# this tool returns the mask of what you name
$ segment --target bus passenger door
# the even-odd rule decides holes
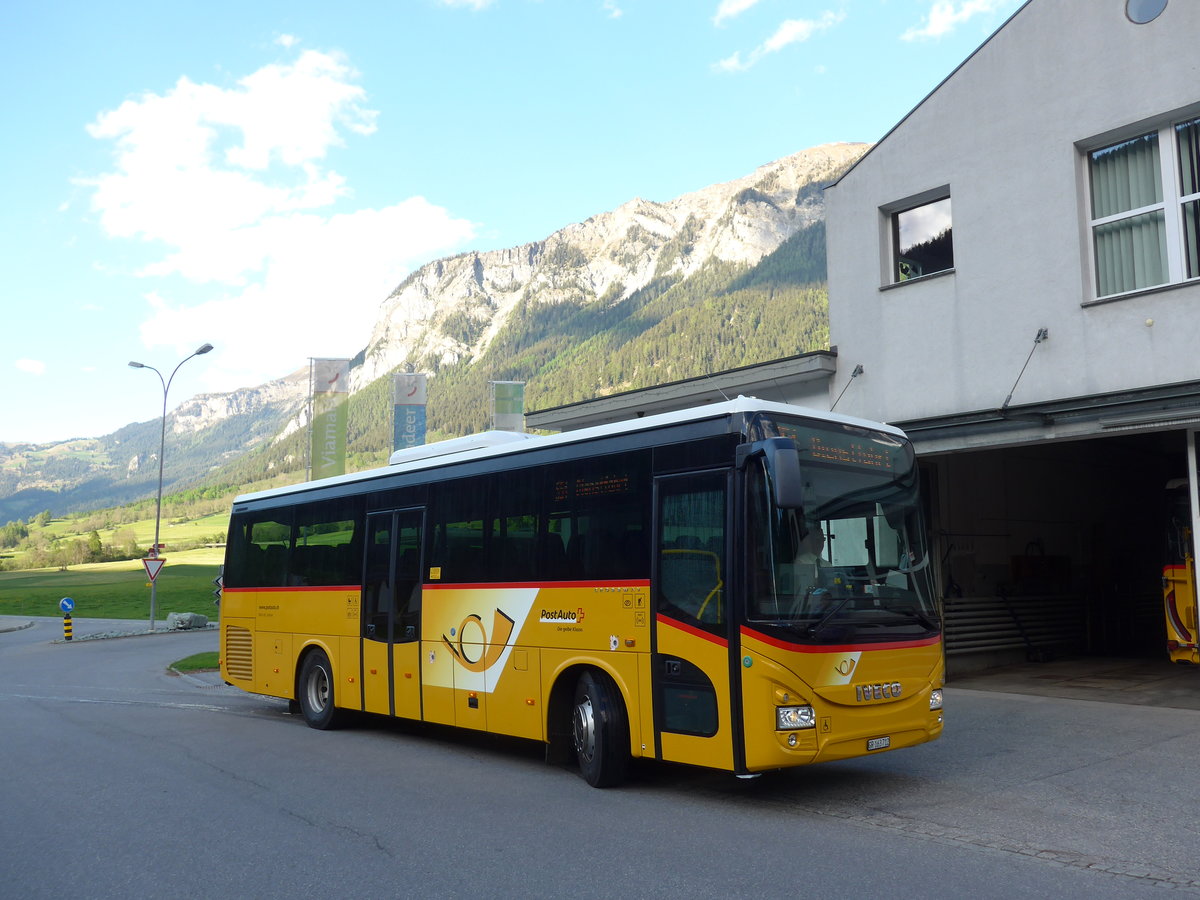
[[[416,508],[368,514],[367,541],[364,563],[362,607],[361,658],[362,707],[365,711],[417,719],[421,716],[419,653],[419,623],[422,594],[420,574],[423,509]]]
[[[656,630],[652,669],[657,750],[663,760],[733,769],[736,728],[733,714],[730,654],[730,619],[727,559],[728,473],[724,470],[656,478],[656,538],[654,580]]]

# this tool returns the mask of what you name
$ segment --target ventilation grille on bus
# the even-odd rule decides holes
[[[231,678],[249,681],[253,676],[253,666],[252,637],[250,631],[244,628],[230,625],[226,629],[224,656],[227,672]]]

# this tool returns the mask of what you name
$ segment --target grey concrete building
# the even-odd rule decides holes
[[[1200,176],[1200,4],[1191,0],[1030,0],[826,192],[831,336],[839,355],[831,392],[843,391],[855,366],[863,372],[848,388],[837,411],[896,423],[911,435],[927,468],[951,674],[1033,654],[1076,652],[1112,655],[1165,654],[1161,587],[1169,482],[1190,475],[1190,507],[1196,519],[1196,430],[1200,425]]]

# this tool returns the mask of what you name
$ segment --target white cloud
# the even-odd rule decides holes
[[[604,11],[608,14],[609,18],[615,19],[623,17],[623,11],[614,0],[604,0],[602,7]]]
[[[298,213],[263,224],[261,231],[264,278],[197,306],[185,306],[153,293],[147,296],[152,314],[141,326],[142,342],[148,346],[168,346],[178,353],[191,352],[185,345],[177,345],[178,335],[188,335],[187,342],[210,341],[217,347],[206,376],[209,390],[230,390],[284,375],[303,365],[309,356],[350,356],[363,348],[380,304],[412,268],[472,236],[474,227],[419,197],[382,209],[330,217]]]
[[[826,11],[818,20],[785,20],[766,41],[751,51],[746,59],[742,59],[740,51],[715,64],[716,70],[732,72],[748,70],[768,55],[779,51],[793,44],[806,41],[814,35],[839,23],[845,18],[845,12]]]
[[[360,106],[366,92],[349,80],[354,73],[332,56],[307,50],[292,66],[270,65],[243,79],[235,90],[196,84],[184,77],[164,96],[149,94],[100,115],[87,129],[94,138],[116,141],[116,171],[80,182],[94,188],[92,206],[109,236],[136,237],[188,248],[209,233],[248,226],[270,212],[326,206],[344,193],[341,176],[320,166],[330,147],[342,145],[339,126],[364,135],[373,132],[376,113]]]
[[[441,5],[453,8],[470,8],[478,11],[486,8],[492,4],[493,0],[437,0]]]
[[[15,365],[17,369],[26,373],[40,376],[44,374],[46,370],[46,364],[42,361],[24,358],[16,360]]]
[[[757,4],[760,0],[721,0],[713,19],[713,24],[719,26],[723,24],[725,20],[733,18],[748,10]]]
[[[365,106],[366,94],[342,59],[306,50],[291,65],[267,65],[227,89],[182,78],[164,95],[146,94],[98,116],[88,129],[95,138],[114,143],[114,170],[84,182],[92,191],[92,206],[108,236],[136,239],[163,252],[136,274],[148,279],[178,276],[196,284],[220,284],[214,297],[197,305],[176,300],[164,285],[147,289],[149,307],[141,328],[143,343],[189,354],[197,342],[210,341],[218,348],[208,359],[209,390],[231,390],[287,374],[313,355],[351,355],[362,348],[379,304],[412,267],[457,248],[474,235],[475,226],[417,196],[381,208],[334,212],[348,197],[346,180],[324,162],[330,149],[343,144],[345,134],[371,135],[377,114]]]
[[[281,34],[275,39],[274,43],[285,48],[289,49],[299,43],[299,38],[293,35],[287,34]]]
[[[932,6],[922,25],[908,29],[901,35],[901,39],[907,41],[942,37],[977,15],[992,13],[1015,4],[1013,0],[938,0]]]

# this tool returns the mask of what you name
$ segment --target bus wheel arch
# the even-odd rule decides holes
[[[609,787],[621,784],[627,776],[631,756],[628,715],[621,692],[612,678],[600,669],[588,667],[580,670],[573,682],[569,722],[571,746],[581,775],[592,787]]]
[[[322,731],[339,727],[344,717],[341,710],[336,707],[334,671],[328,655],[319,645],[306,649],[298,664],[296,686],[296,697],[300,712],[309,726]]]

